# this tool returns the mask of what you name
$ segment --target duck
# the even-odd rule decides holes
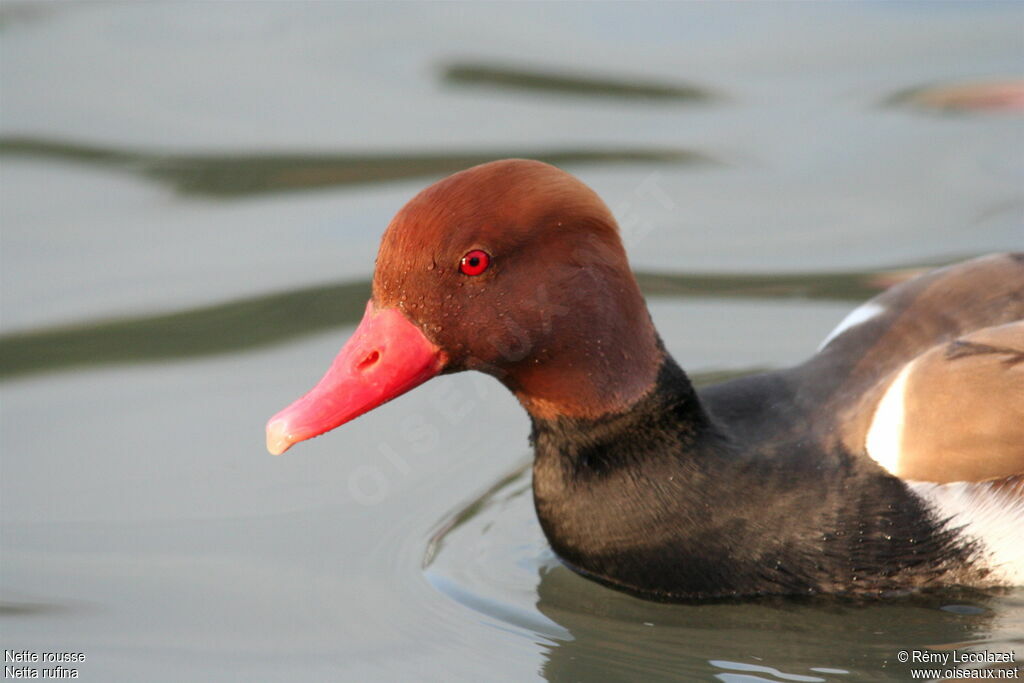
[[[613,213],[593,190],[570,173],[538,161],[507,158],[460,171],[423,189],[398,211],[383,234],[364,317],[317,385],[266,423],[267,448],[273,455],[344,424],[438,375],[472,370],[491,374],[514,394],[530,417],[534,508],[547,542],[563,563],[586,578],[644,599],[667,602],[771,596],[830,595],[875,598],[954,586],[987,589],[1024,585],[1024,253],[993,254],[930,271],[893,286],[853,311],[806,361],[796,366],[733,379],[697,390],[659,337],[630,266]]]

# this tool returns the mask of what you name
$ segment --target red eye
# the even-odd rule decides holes
[[[473,276],[480,275],[489,267],[490,257],[487,253],[481,250],[472,250],[462,257],[459,268],[462,273],[469,276]]]

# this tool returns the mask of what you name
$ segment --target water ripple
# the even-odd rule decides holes
[[[670,605],[643,601],[585,580],[562,565],[550,550],[534,517],[528,464],[523,463],[478,496],[452,511],[438,524],[423,550],[423,575],[435,589],[492,625],[541,646],[546,660],[541,673],[549,680],[679,680],[780,681],[907,680],[910,666],[899,663],[897,653],[909,649],[1019,649],[1019,591],[996,595],[957,591],[922,594],[880,602],[863,602],[824,597],[812,599],[765,599]]]
[[[185,154],[107,147],[76,142],[24,137],[0,137],[0,154],[108,166],[166,183],[185,194],[230,197],[411,179],[446,175],[486,162],[504,158],[531,158],[557,165],[613,164],[624,163],[706,164],[717,163],[709,156],[695,150],[615,147],[560,149],[481,149],[458,153],[444,152],[347,154],[343,153],[291,153]]]
[[[358,323],[370,294],[370,281],[325,284],[198,307],[175,312],[77,323],[0,335],[0,379],[77,367],[190,358],[279,344],[330,329]],[[921,270],[915,267],[899,267],[894,269],[839,273],[687,274],[640,272],[635,274],[645,295],[654,298],[732,298],[775,299],[792,298],[849,301],[860,301]]]
[[[572,72],[529,66],[473,61],[458,61],[442,66],[442,79],[451,85],[494,88],[500,90],[523,91],[565,97],[613,98],[619,100],[663,102],[675,101],[690,102],[704,102],[718,98],[708,89],[688,84],[671,83],[639,78],[618,78],[601,74]]]

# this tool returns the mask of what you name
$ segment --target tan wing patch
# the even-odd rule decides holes
[[[895,377],[876,409],[868,434],[869,453],[894,474],[904,479],[942,483],[957,481],[980,481],[1024,473],[1024,320],[986,328],[934,347],[917,358]]]

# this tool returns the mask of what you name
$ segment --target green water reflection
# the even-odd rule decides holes
[[[711,157],[697,151],[611,147],[600,149],[483,149],[456,153],[444,152],[352,154],[338,153],[297,153],[185,154],[136,149],[106,147],[73,142],[24,137],[0,137],[0,155],[40,158],[107,166],[161,181],[186,194],[228,197],[353,185],[451,174],[469,167],[502,158],[531,158],[557,165],[574,165],[628,163],[703,164],[714,163]]]
[[[127,317],[9,334],[0,336],[0,379],[46,371],[96,365],[176,359],[222,353],[276,344],[337,327],[355,324],[360,319],[370,292],[370,281],[327,284],[241,299],[164,314]],[[636,274],[645,295],[654,298],[791,298],[848,301],[861,301],[884,289],[890,280],[882,272],[866,271],[845,273],[771,274],[680,274],[640,272]]]
[[[528,91],[557,96],[578,96],[646,101],[672,101],[701,102],[715,99],[715,95],[709,90],[691,85],[660,82],[649,79],[616,78],[601,74],[586,74],[505,64],[467,61],[447,64],[442,69],[442,79],[451,85],[495,88],[502,90]]]

